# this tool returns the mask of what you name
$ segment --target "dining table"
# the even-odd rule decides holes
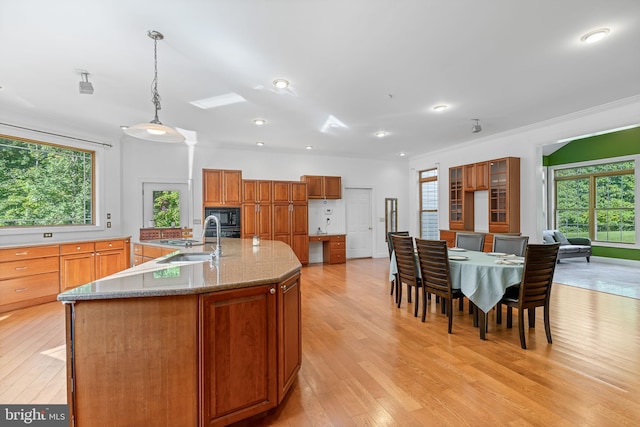
[[[448,254],[451,285],[453,289],[459,289],[473,303],[476,308],[479,319],[480,339],[486,339],[487,323],[487,313],[500,301],[508,287],[519,284],[522,278],[524,262],[524,258],[512,254],[489,252],[479,252],[456,248],[448,248]],[[394,252],[391,253],[389,281],[395,279],[397,272],[397,265]]]

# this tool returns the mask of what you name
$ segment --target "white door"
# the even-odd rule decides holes
[[[346,188],[344,196],[346,205],[346,223],[347,245],[346,258],[361,258],[372,257],[373,226],[372,225],[372,189],[368,188]]]

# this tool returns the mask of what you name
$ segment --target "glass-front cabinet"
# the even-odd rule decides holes
[[[512,157],[493,160],[489,162],[489,232],[503,233],[512,232],[519,232],[520,226],[520,159]]]

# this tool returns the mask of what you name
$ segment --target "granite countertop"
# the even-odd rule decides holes
[[[173,253],[131,268],[91,283],[77,287],[59,294],[57,300],[64,302],[105,299],[177,295],[196,294],[220,291],[280,282],[301,268],[301,264],[289,246],[280,241],[263,240],[259,246],[252,246],[252,239],[223,239],[221,243],[223,252],[222,256],[216,263],[204,262],[189,262],[166,264],[158,262],[175,254]],[[212,252],[212,244],[188,248],[169,246],[165,247],[175,248],[176,252],[189,253]]]

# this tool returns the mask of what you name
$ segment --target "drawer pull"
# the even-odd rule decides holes
[[[18,293],[26,291],[29,288],[19,288],[14,290],[16,291],[14,292]]]
[[[22,267],[15,267],[15,270],[18,271],[26,270],[29,267],[24,266]]]
[[[18,256],[21,256],[28,255],[28,252],[26,251],[24,252],[18,252],[14,255]]]
[[[81,248],[82,247],[78,246],[77,245],[76,250],[80,250]]]

